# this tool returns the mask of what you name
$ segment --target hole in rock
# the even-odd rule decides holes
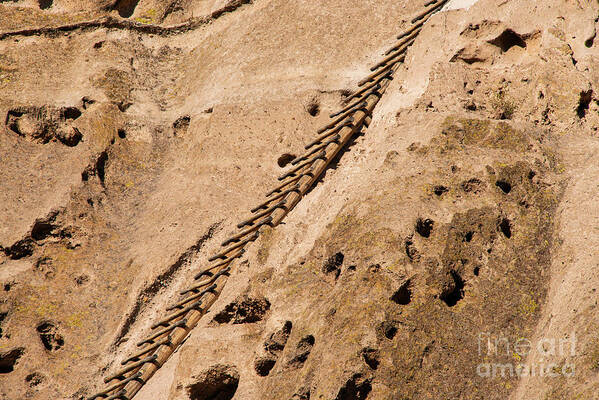
[[[23,354],[25,349],[22,347],[17,348],[4,352],[0,352],[0,374],[4,374],[9,373],[13,371],[19,359]]]
[[[114,9],[116,9],[121,17],[126,18],[127,18],[131,17],[134,12],[139,0],[117,0],[114,6]]]
[[[270,336],[268,340],[264,344],[265,350],[271,353],[278,353],[284,349],[292,328],[292,321],[286,321],[281,328]]]
[[[311,102],[307,107],[307,111],[312,117],[316,117],[320,112],[320,108],[319,104],[315,102]]]
[[[536,175],[535,171],[531,170],[530,170],[528,174],[528,179],[531,180],[536,176]]]
[[[335,399],[336,400],[365,400],[372,389],[371,379],[366,379],[363,375],[358,373],[353,375],[344,385],[339,391]]]
[[[226,323],[240,324],[245,323],[253,323],[262,320],[264,316],[270,307],[270,302],[265,298],[250,298],[247,296],[242,296],[235,301],[229,304],[220,312],[214,317],[214,321],[221,324]]]
[[[296,368],[300,368],[305,362],[310,354],[315,342],[315,339],[313,335],[307,335],[302,338],[298,343],[293,356],[288,363],[289,366]]]
[[[81,111],[78,108],[74,107],[66,107],[61,109],[60,114],[61,118],[63,119],[67,119],[74,120],[78,118],[82,115]]]
[[[323,265],[322,269],[325,274],[334,273],[336,280],[339,276],[341,271],[340,267],[343,263],[344,257],[343,253],[338,252],[327,259]]]
[[[499,181],[496,181],[495,185],[500,188],[503,192],[507,194],[511,191],[512,187],[511,184],[506,181],[502,180],[497,180]]]
[[[522,48],[526,48],[526,44],[522,37],[511,29],[507,29],[498,36],[498,37],[488,42],[500,48],[502,52],[507,52],[511,47],[517,46]]]
[[[473,273],[475,276],[479,276],[480,268],[481,267],[476,266],[475,268],[474,266]]]
[[[96,42],[93,46],[94,49],[99,49],[103,46],[104,42],[105,41],[98,41],[100,42]]]
[[[236,368],[232,366],[217,365],[201,373],[197,380],[197,382],[188,386],[187,389],[190,400],[229,400],[233,398],[237,390],[239,383],[239,373]]]
[[[441,196],[449,190],[448,188],[442,185],[436,185],[433,190],[435,195],[440,196]]]
[[[119,138],[124,139],[126,138],[126,132],[123,128],[117,130],[117,135],[118,133]]]
[[[474,232],[472,231],[468,231],[464,236],[464,241],[467,242],[471,242],[473,238],[474,234]]]
[[[258,375],[263,377],[268,375],[276,363],[275,359],[271,357],[260,357],[262,358],[258,358],[255,362],[255,370]]]
[[[451,271],[452,284],[450,285],[448,289],[443,292],[440,297],[449,307],[453,307],[463,298],[463,294],[464,282],[460,275],[455,271]]]
[[[49,322],[41,322],[37,327],[37,331],[44,346],[46,350],[50,351],[54,351],[58,350],[63,347],[64,343],[63,337],[57,331],[57,327],[53,323]]]
[[[363,358],[365,362],[371,369],[375,370],[377,369],[380,362],[379,359],[379,353],[376,349],[370,348],[364,348],[361,352]]]
[[[173,128],[175,133],[175,137],[178,134],[183,134],[188,131],[186,130],[188,129],[190,124],[191,118],[189,115],[179,117],[173,124]]]
[[[2,322],[4,321],[8,314],[7,312],[2,312],[4,313],[0,313],[0,338],[2,338],[3,334],[2,326]]]
[[[472,178],[468,180],[461,183],[461,187],[464,192],[468,193],[472,193],[476,194],[483,190],[484,186],[484,184],[480,179],[474,178]]]
[[[75,277],[75,283],[80,286],[83,285],[89,281],[89,276],[85,274],[83,274]]]
[[[36,372],[28,374],[25,378],[25,382],[27,382],[30,387],[34,387],[40,385],[44,380],[44,376],[39,373]]]
[[[420,260],[420,255],[418,250],[415,246],[413,242],[411,237],[410,237],[405,240],[405,250],[406,254],[410,260],[410,261],[417,262]]]
[[[99,179],[103,186],[105,179],[105,172],[106,164],[108,159],[108,155],[106,151],[103,151],[99,156],[96,162],[96,164],[95,168]]]
[[[48,9],[53,5],[53,0],[38,0],[38,2],[39,8],[43,10]]]
[[[52,224],[47,221],[41,220],[36,220],[32,228],[31,235],[32,238],[37,241],[40,241],[50,236],[53,230],[56,226]]]
[[[402,284],[399,289],[395,292],[391,298],[392,301],[398,304],[403,305],[408,305],[411,301],[411,296],[412,294],[410,286],[412,281],[408,280]]]
[[[511,223],[508,218],[504,218],[500,221],[499,226],[499,228],[506,238],[511,238],[512,233],[511,230]]]
[[[284,153],[278,158],[277,163],[279,167],[283,168],[287,166],[292,161],[296,158],[296,156],[292,154],[288,153]]]
[[[393,339],[397,333],[398,329],[395,324],[391,321],[383,321],[380,326],[379,328],[383,335],[388,339]]]
[[[14,260],[23,258],[28,257],[32,255],[34,250],[32,240],[27,238],[19,241],[15,243],[9,248],[4,249],[5,254],[10,258]]]
[[[592,47],[594,43],[595,35],[593,35],[593,36],[586,40],[585,41],[585,45],[587,48],[591,48]]]
[[[434,221],[430,219],[425,219],[419,218],[417,219],[415,228],[416,232],[421,236],[425,238],[429,238],[433,228],[434,222]]]
[[[592,94],[593,94],[592,90],[587,90],[589,91],[582,91],[580,94],[579,104],[577,108],[577,116],[581,119],[585,117],[592,99]]]

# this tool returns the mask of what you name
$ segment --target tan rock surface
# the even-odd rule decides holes
[[[595,1],[454,0],[426,24],[373,116],[372,123],[280,226],[254,244],[235,269],[222,295],[175,355],[139,393],[137,399],[326,399],[594,399],[599,391],[599,322],[596,311],[599,276],[598,142],[599,110],[596,30],[599,5]],[[360,1],[126,1],[1,1],[0,7],[0,262],[0,399],[79,399],[94,393],[106,373],[115,371],[149,326],[233,228],[275,183],[286,155],[298,155],[343,99],[426,2]],[[480,377],[476,369],[483,363],[545,365],[559,377]],[[492,338],[529,339],[535,346],[528,357],[489,354],[484,334]],[[569,339],[576,338],[575,353],[547,355],[535,345],[545,339]],[[562,367],[575,365],[574,377],[563,377]]]

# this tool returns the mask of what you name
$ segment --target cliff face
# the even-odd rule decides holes
[[[596,310],[599,275],[599,162],[599,77],[596,33],[599,5],[591,0],[539,2],[535,1],[453,1],[426,23],[364,130],[281,225],[263,235],[236,264],[223,293],[181,348],[144,387],[135,399],[593,399],[599,391],[599,319]],[[153,322],[212,255],[229,232],[274,184],[289,162],[343,104],[343,99],[426,3],[405,1],[152,1],[21,1],[0,3],[0,216],[0,399],[81,399],[95,392],[103,376],[118,369]]]

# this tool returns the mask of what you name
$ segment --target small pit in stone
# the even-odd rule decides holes
[[[267,299],[262,297],[258,298],[251,298],[247,296],[242,296],[229,304],[220,312],[214,317],[214,321],[220,324],[227,323],[239,324],[248,323],[253,323],[262,320],[267,311],[270,309],[270,303]]]
[[[275,365],[281,353],[284,349],[292,328],[292,321],[285,321],[282,327],[278,330],[272,333],[263,345],[264,354],[256,359],[254,365],[254,369],[259,376],[267,376]]]
[[[293,154],[289,153],[284,153],[278,158],[277,163],[279,167],[283,168],[285,167],[295,159],[297,157]]]
[[[25,349],[23,347],[19,347],[5,352],[0,352],[0,374],[4,374],[13,372],[16,365],[19,359],[24,353]]]
[[[43,375],[39,373],[36,372],[28,374],[25,378],[25,382],[28,384],[29,387],[34,387],[40,385],[44,380],[45,379]]]
[[[390,340],[394,338],[398,331],[398,329],[395,323],[391,321],[384,321],[380,324],[379,328],[379,332],[386,338]]]
[[[469,231],[464,234],[464,238],[463,241],[466,242],[471,242],[474,236],[474,232],[473,231]]]
[[[53,0],[38,0],[38,4],[40,9],[45,10],[50,8],[53,4]]]
[[[54,351],[58,350],[64,346],[64,338],[58,332],[56,325],[51,322],[41,322],[37,327],[37,332],[38,332],[43,345],[46,350],[50,351]]]
[[[465,283],[459,274],[455,271],[451,271],[452,284],[444,291],[442,292],[441,297],[440,295],[441,300],[445,302],[447,306],[452,307],[456,305],[463,297],[464,293],[463,291]]]
[[[498,187],[506,194],[510,193],[510,192],[512,189],[512,187],[510,183],[506,181],[502,180],[499,180],[494,184]]]
[[[306,107],[307,112],[313,117],[316,117],[320,112],[320,106],[317,102],[313,101]]]
[[[484,188],[484,183],[480,180],[476,178],[472,178],[468,180],[461,183],[461,187],[464,192],[469,193],[477,194],[481,192]]]
[[[582,91],[580,94],[579,103],[576,112],[577,112],[577,116],[581,119],[585,117],[590,105],[592,98],[593,91],[591,90],[587,90],[589,91]]]
[[[438,185],[433,188],[433,191],[435,195],[440,197],[441,196],[449,190],[448,188],[442,185]]]
[[[269,357],[261,357],[263,358],[258,358],[255,362],[255,370],[258,375],[263,377],[267,376],[275,365],[276,364],[276,360]]]
[[[113,9],[116,9],[121,17],[128,18],[132,16],[139,1],[140,0],[117,0],[114,4]]]
[[[380,356],[378,350],[371,348],[364,348],[361,352],[362,357],[364,361],[371,369],[376,370],[378,367],[380,362],[379,359]]]
[[[412,281],[408,280],[402,284],[396,292],[392,295],[390,299],[397,304],[402,305],[408,305],[411,301],[412,292],[411,291],[411,282]]]
[[[3,335],[2,324],[2,323],[6,318],[8,314],[7,312],[4,312],[0,313],[0,337],[1,339]]]
[[[315,339],[313,335],[307,335],[302,338],[298,343],[294,353],[287,365],[292,368],[301,368],[306,361],[311,352],[315,342]]]
[[[187,131],[189,127],[191,119],[190,115],[185,115],[180,117],[175,121],[173,123],[173,128],[175,137],[176,136],[180,136],[184,135]]]
[[[488,42],[500,48],[502,52],[506,52],[513,47],[516,46],[523,48],[526,48],[526,44],[522,36],[518,34],[511,29],[505,29],[498,37]]]
[[[410,237],[406,238],[405,243],[405,250],[406,254],[410,260],[410,261],[415,262],[419,262],[420,260],[420,255],[418,250],[415,246],[412,239],[411,235]]]
[[[235,396],[239,383],[240,376],[238,370],[234,366],[216,365],[201,373],[198,377],[196,383],[188,386],[187,389],[189,400],[230,400]]]
[[[117,135],[118,133],[119,138],[124,139],[126,138],[126,133],[125,129],[121,129],[123,128],[117,130]]]
[[[431,234],[434,225],[434,221],[431,219],[426,219],[418,218],[416,222],[415,231],[421,236],[425,238],[429,238]]]
[[[365,400],[368,396],[372,389],[371,379],[365,378],[362,374],[358,373],[352,376],[344,385],[339,391],[335,399],[336,400]]]
[[[511,224],[510,220],[506,218],[502,218],[499,224],[499,228],[506,238],[511,238],[512,234],[511,228]]]
[[[586,40],[585,41],[585,47],[590,48],[592,47],[594,43],[595,35],[594,35]]]
[[[322,269],[325,274],[333,274],[336,280],[339,277],[341,270],[340,268],[343,263],[344,259],[344,253],[338,252],[327,259],[323,265]]]

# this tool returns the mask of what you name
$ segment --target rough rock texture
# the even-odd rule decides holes
[[[223,294],[182,347],[138,394],[138,399],[594,399],[599,391],[599,320],[597,309],[599,274],[599,54],[596,34],[599,5],[595,0],[483,0],[452,2],[426,24],[373,116],[372,123],[280,226],[260,238],[235,268]],[[95,391],[105,373],[114,371],[157,316],[268,188],[359,80],[427,1],[351,0],[300,2],[277,0],[134,1],[0,0],[0,392],[0,399],[81,399]],[[502,366],[496,377],[484,376],[486,364],[544,366],[545,376],[512,376]],[[513,344],[530,339],[532,350],[523,355]],[[552,341],[563,340],[565,351],[552,351]]]

